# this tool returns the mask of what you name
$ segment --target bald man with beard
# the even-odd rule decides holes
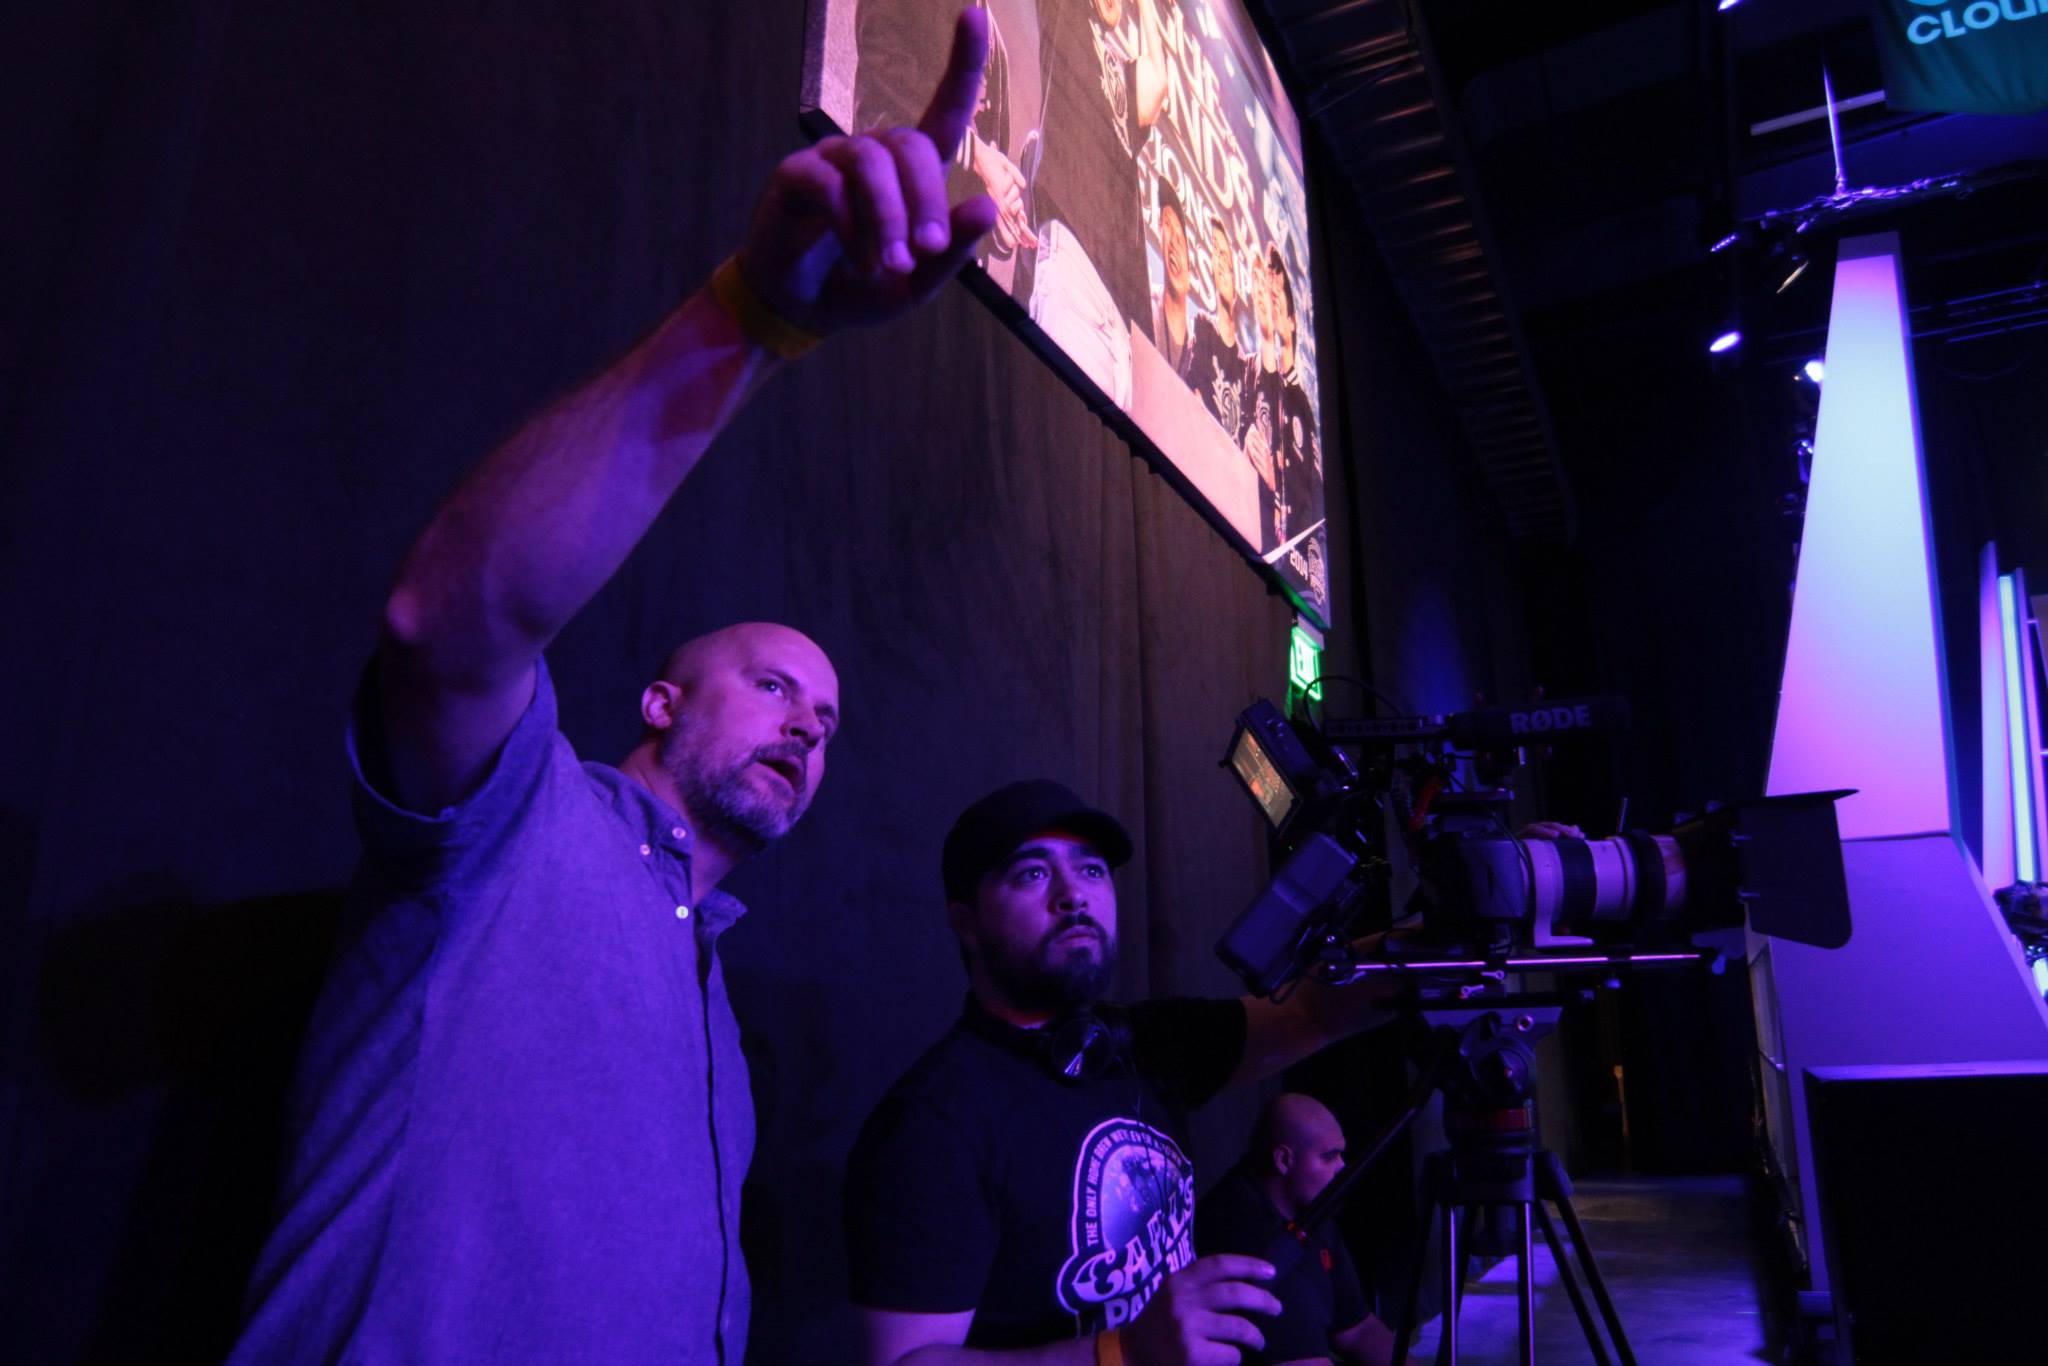
[[[1301,1093],[1281,1093],[1266,1104],[1253,1128],[1246,1155],[1201,1199],[1196,1220],[1198,1250],[1203,1254],[1263,1254],[1285,1224],[1299,1217],[1344,1168],[1345,1136],[1336,1118],[1321,1102]],[[1350,1366],[1389,1366],[1394,1334],[1370,1312],[1371,1307],[1341,1234],[1327,1223],[1304,1234],[1305,1250],[1291,1268],[1267,1287],[1281,1302],[1283,1312],[1262,1324],[1266,1346],[1244,1354],[1246,1366],[1325,1366],[1333,1361]]]
[[[778,623],[737,624],[681,645],[639,695],[641,739],[617,766],[581,761],[560,729],[544,649],[622,564],[723,428],[776,368],[830,333],[895,317],[939,291],[997,217],[986,195],[949,204],[945,171],[977,102],[988,39],[985,12],[961,15],[947,69],[918,125],[820,141],[774,169],[738,252],[624,357],[532,419],[469,474],[414,544],[393,587],[348,733],[363,854],[338,958],[310,1026],[291,1109],[281,1218],[259,1261],[234,1363],[736,1363],[744,1360],[750,1297],[737,1220],[755,1133],[746,1069],[716,947],[743,908],[720,887],[730,870],[788,832],[816,794],[839,717],[837,675],[816,642]]]

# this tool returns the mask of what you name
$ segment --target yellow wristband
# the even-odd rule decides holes
[[[723,262],[711,277],[710,288],[715,299],[749,340],[782,359],[795,359],[818,345],[823,338],[790,322],[769,308],[746,282],[735,256]]]
[[[1095,1366],[1124,1366],[1124,1355],[1119,1330],[1108,1330],[1098,1334],[1095,1339]]]

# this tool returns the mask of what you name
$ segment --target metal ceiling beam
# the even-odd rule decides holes
[[[1501,266],[1476,195],[1456,115],[1437,76],[1417,6],[1407,0],[1267,0],[1267,8],[1293,69],[1307,77],[1314,93],[1304,102],[1307,118],[1322,130],[1358,202],[1395,285],[1451,400],[1480,474],[1511,533],[1518,540],[1562,541],[1574,534],[1575,513],[1516,312],[1506,295]]]

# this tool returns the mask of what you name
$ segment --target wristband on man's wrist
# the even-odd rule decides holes
[[[1095,1366],[1125,1366],[1125,1360],[1119,1331],[1111,1329],[1098,1333],[1094,1341]]]
[[[710,281],[710,288],[714,298],[750,341],[782,359],[795,359],[819,344],[821,337],[787,320],[767,305],[746,280],[735,257],[730,257],[716,269]]]

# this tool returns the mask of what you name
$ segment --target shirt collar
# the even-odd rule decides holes
[[[587,760],[583,765],[585,773],[604,794],[613,813],[626,827],[630,838],[688,863],[693,855],[694,835],[682,814],[637,781],[610,765]],[[745,915],[747,907],[732,895],[715,889],[703,895],[696,906],[701,933],[717,934]]]

